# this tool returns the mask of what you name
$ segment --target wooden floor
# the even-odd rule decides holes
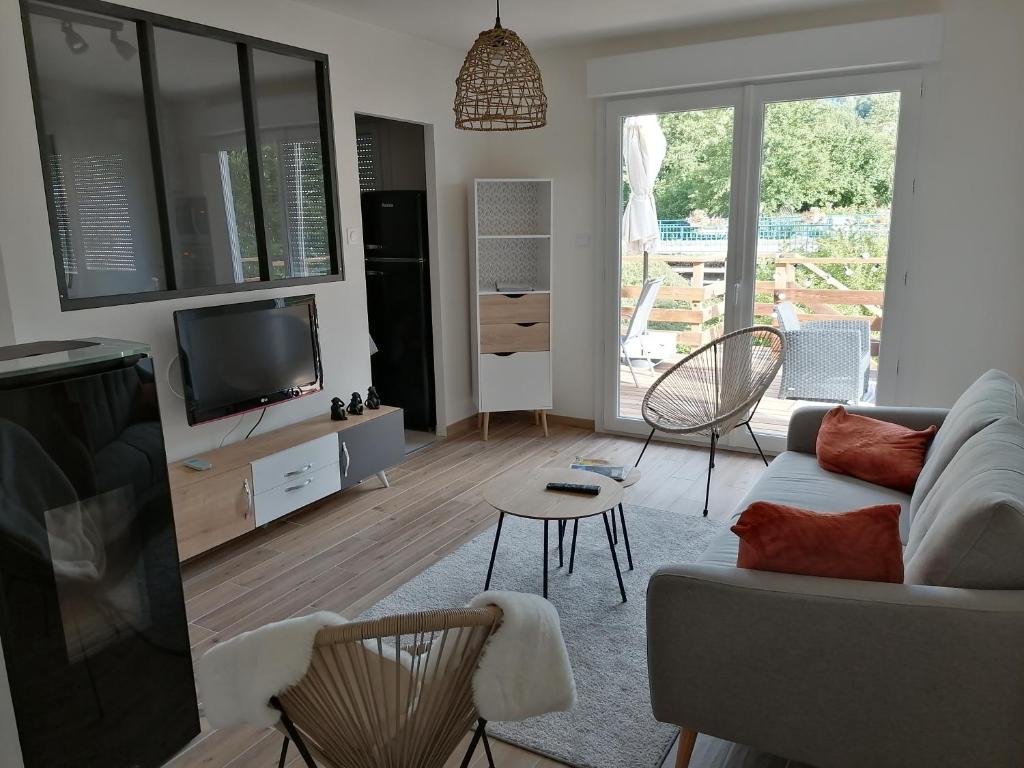
[[[332,610],[351,618],[497,521],[497,514],[482,500],[482,485],[512,467],[566,466],[577,455],[599,456],[632,465],[642,445],[638,439],[602,435],[554,423],[547,439],[525,414],[496,414],[491,421],[491,440],[483,442],[476,433],[436,443],[413,454],[401,466],[389,472],[391,487],[385,490],[375,479],[182,566],[193,657],[197,658],[215,644],[266,623],[319,610]],[[700,515],[706,477],[706,452],[685,446],[652,443],[641,466],[643,478],[626,492],[626,503]],[[165,768],[274,768],[282,741],[276,732],[246,728],[211,731],[204,721],[203,733]],[[725,521],[764,467],[750,455],[727,453],[718,460],[712,487],[711,516]],[[493,740],[496,763],[503,768],[553,768],[561,764]],[[487,765],[480,750],[473,767]],[[461,761],[461,750],[449,764],[454,767]],[[289,765],[300,765],[294,751]]]

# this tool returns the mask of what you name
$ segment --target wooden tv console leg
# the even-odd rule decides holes
[[[390,484],[385,471],[383,470],[376,473],[377,478],[379,479],[384,488],[389,488]]]
[[[489,419],[490,413],[484,411],[482,421],[482,439],[486,442],[488,439],[489,423]]]
[[[540,412],[540,419],[543,430],[545,437],[549,436],[548,424],[547,423],[546,411],[542,410]]]

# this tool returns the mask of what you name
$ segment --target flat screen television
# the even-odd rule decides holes
[[[323,384],[315,296],[306,295],[176,311],[174,317],[188,423],[194,425],[280,403],[322,390]]]

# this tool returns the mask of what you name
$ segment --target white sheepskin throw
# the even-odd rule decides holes
[[[576,689],[572,669],[562,635],[557,611],[549,601],[536,595],[502,591],[487,591],[471,600],[470,607],[478,608],[494,605],[503,611],[502,622],[486,646],[473,682],[474,702],[481,717],[489,721],[517,721],[552,712],[571,710],[576,701]]]
[[[197,686],[204,714],[215,729],[245,724],[261,727],[273,727],[279,720],[279,712],[268,703],[270,699],[298,682],[305,674],[311,662],[315,636],[322,628],[346,624],[345,618],[330,612],[319,612],[306,616],[277,622],[240,635],[213,648],[200,659],[196,666]]]

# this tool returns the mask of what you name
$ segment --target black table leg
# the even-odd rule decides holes
[[[543,597],[548,598],[548,561],[549,553],[548,549],[549,527],[549,521],[545,519],[544,522],[544,539],[543,574]]]
[[[617,524],[616,519],[614,514],[614,510],[612,510],[611,520],[612,530],[612,535],[614,544],[617,545],[618,541],[618,535]]]
[[[569,574],[573,574],[574,561],[579,520],[577,518],[574,522],[569,568]]]
[[[604,524],[609,545],[623,602],[627,601],[625,590],[617,557],[607,513],[602,513],[602,517]],[[614,509],[611,509],[612,516],[614,520]]]
[[[559,553],[559,568],[563,567],[564,564],[563,559],[563,544],[566,521],[562,520],[558,520],[559,541],[558,545]]]
[[[633,570],[633,564],[630,545],[628,537],[628,533],[624,513],[624,508],[621,502],[618,508],[621,521],[623,537],[627,554],[629,570]],[[613,509],[612,514],[614,520],[614,511]]]
[[[488,591],[490,585],[496,553],[501,532],[505,512],[500,512],[499,519],[493,544],[485,585],[485,591]]]

